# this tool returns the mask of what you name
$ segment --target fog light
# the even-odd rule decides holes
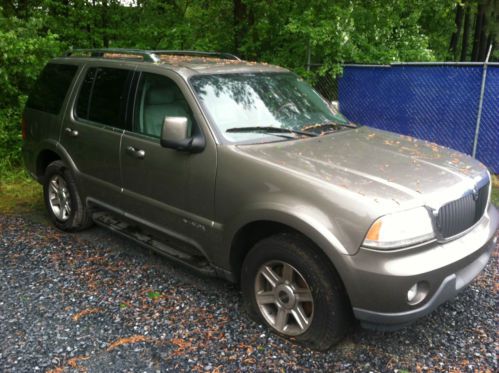
[[[407,295],[407,301],[410,303],[412,303],[416,297],[418,292],[418,283],[416,283],[408,290]]]
[[[417,283],[416,283],[408,290],[407,295],[407,303],[411,305],[415,305],[421,302],[425,299],[428,294],[429,290],[429,285],[426,281],[422,281]]]

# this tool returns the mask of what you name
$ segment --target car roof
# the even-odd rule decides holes
[[[98,64],[106,61],[107,66],[115,64],[121,67],[155,66],[159,68],[163,67],[175,71],[187,79],[193,75],[210,74],[237,73],[280,72],[288,72],[289,70],[278,66],[265,63],[248,61],[242,60],[231,54],[212,52],[186,51],[156,51],[113,49],[98,49],[94,50],[75,50],[78,52],[68,51],[64,56],[56,58],[52,61],[61,63],[65,62]]]

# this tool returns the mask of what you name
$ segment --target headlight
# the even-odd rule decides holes
[[[379,248],[393,248],[411,245],[429,240],[435,237],[431,218],[427,209],[422,206],[417,208],[396,213],[383,216],[378,219],[373,223],[368,232],[364,241],[364,246]]]

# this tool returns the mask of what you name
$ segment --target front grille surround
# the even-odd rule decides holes
[[[446,204],[440,207],[435,216],[435,222],[437,233],[440,238],[445,240],[456,236],[472,227],[481,219],[485,212],[488,201],[490,185],[490,180],[487,183],[457,199]]]

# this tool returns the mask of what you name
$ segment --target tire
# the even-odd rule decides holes
[[[58,228],[64,231],[71,232],[79,231],[88,228],[93,224],[88,210],[82,201],[77,189],[74,176],[69,168],[61,160],[57,160],[48,165],[45,172],[43,186],[44,201],[48,213],[54,225]]]
[[[249,316],[256,321],[265,323],[280,336],[294,340],[298,343],[317,350],[327,350],[342,339],[350,327],[352,319],[351,309],[340,279],[333,267],[315,245],[301,235],[285,233],[266,238],[256,244],[247,255],[244,261],[241,273],[241,286],[244,305]],[[259,300],[257,303],[257,291]]]

